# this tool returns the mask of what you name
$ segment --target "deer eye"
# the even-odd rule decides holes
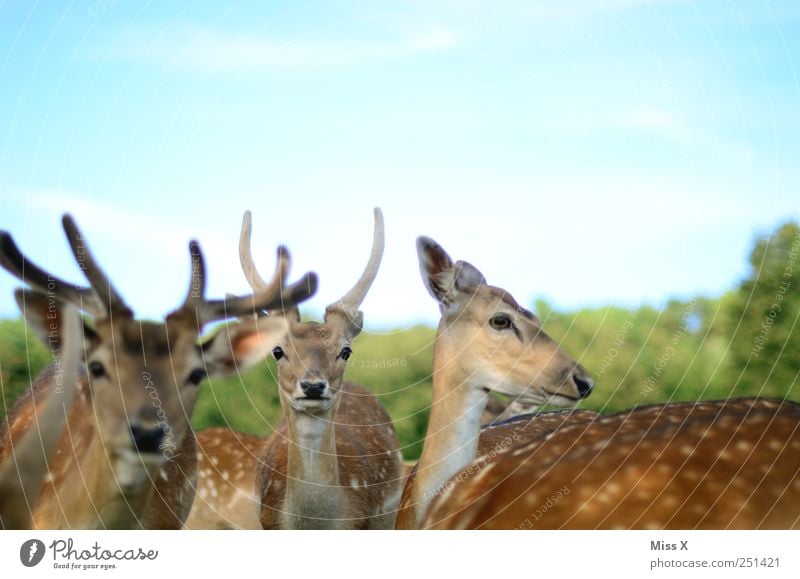
[[[273,355],[276,360],[279,360],[285,357],[285,354],[281,347],[277,347],[273,349]]]
[[[88,364],[88,368],[91,375],[95,378],[100,378],[102,377],[107,373],[102,363],[97,361],[93,361]]]
[[[188,377],[187,381],[192,384],[197,386],[206,378],[207,374],[205,370],[200,368],[195,368],[197,369],[192,370]]]
[[[492,328],[499,331],[509,329],[514,325],[510,317],[504,314],[499,314],[492,317],[489,321]]]
[[[340,358],[346,361],[348,360],[352,353],[352,349],[350,347],[346,346],[341,350],[341,351],[337,357],[337,359]]]

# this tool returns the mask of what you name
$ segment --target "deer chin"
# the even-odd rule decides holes
[[[564,395],[556,393],[549,393],[545,404],[552,406],[565,407],[572,407],[576,406],[579,401],[579,399]]]
[[[521,404],[529,406],[542,406],[549,405],[561,407],[573,407],[581,400],[555,391],[551,391],[544,387],[540,386],[511,384],[501,381],[497,383],[483,387],[483,391],[488,392],[492,391],[508,397]]]
[[[520,386],[501,382],[488,386],[484,386],[483,389],[486,393],[493,392],[506,396],[522,404],[533,406],[542,406],[550,403],[549,400],[551,395],[547,393],[540,388],[532,386]]]
[[[312,399],[310,398],[293,398],[291,404],[294,409],[298,411],[310,414],[319,414],[329,411],[333,406],[333,399],[329,398]]]
[[[124,491],[141,487],[145,482],[154,478],[166,460],[162,453],[139,453],[129,448],[123,447],[114,450],[114,472],[117,483]]]

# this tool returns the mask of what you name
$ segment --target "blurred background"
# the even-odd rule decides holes
[[[103,0],[42,5],[13,1],[0,4],[0,228],[9,230],[29,256],[63,278],[82,280],[59,227],[64,211],[74,214],[103,266],[141,317],[158,318],[180,302],[189,280],[188,240],[196,237],[208,255],[211,296],[247,290],[235,250],[243,210],[254,211],[254,256],[269,271],[278,242],[290,245],[297,275],[310,268],[320,273],[321,291],[303,311],[313,319],[355,282],[369,255],[373,205],[384,208],[388,245],[381,272],[363,307],[368,328],[355,345],[348,376],[378,392],[397,424],[407,458],[417,457],[428,414],[433,335],[439,312],[420,282],[413,242],[418,234],[432,235],[457,259],[467,259],[542,317],[546,329],[597,378],[598,388],[583,406],[609,412],[639,404],[757,394],[799,399],[800,345],[800,166],[800,3],[786,1],[576,0],[571,2],[391,1],[193,3],[180,6]],[[194,418],[196,428],[224,424],[248,432],[268,434],[280,416],[271,363],[240,377],[204,385]],[[21,320],[11,293],[17,281],[0,271],[0,374],[4,411],[48,360]]]

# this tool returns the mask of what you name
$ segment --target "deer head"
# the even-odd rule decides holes
[[[287,324],[282,316],[254,316],[254,312],[273,308],[290,307],[312,295],[316,288],[316,275],[308,273],[293,285],[285,286],[290,256],[280,248],[275,274],[271,282],[249,296],[207,301],[205,297],[206,274],[203,256],[198,242],[190,241],[191,277],[189,291],[181,306],[168,315],[163,323],[138,320],[98,264],[71,216],[64,215],[63,225],[72,251],[91,287],[77,286],[53,276],[24,257],[9,234],[0,231],[0,265],[35,289],[16,291],[16,298],[26,320],[45,342],[49,340],[50,316],[58,304],[71,304],[91,316],[82,320],[80,353],[84,375],[82,394],[91,399],[95,426],[121,489],[137,487],[180,447],[188,428],[198,386],[207,376],[222,376],[248,367],[265,358],[286,331]],[[241,317],[241,322],[224,326],[209,336],[200,336],[208,322]]]
[[[347,361],[352,353],[351,344],[362,330],[363,314],[359,309],[378,272],[384,248],[384,230],[383,217],[379,208],[374,209],[375,220],[372,251],[366,267],[358,281],[343,297],[327,307],[323,323],[301,322],[297,308],[284,310],[289,330],[275,348],[273,354],[277,361],[280,397],[285,408],[295,411],[316,414],[325,413],[335,408],[338,402]],[[251,255],[251,213],[245,212],[240,239],[240,258],[243,271],[254,291],[258,291],[266,284],[258,273]]]
[[[542,329],[540,320],[531,312],[519,305],[510,293],[500,288],[488,285],[482,273],[467,261],[454,262],[441,246],[428,237],[418,237],[417,244],[420,269],[425,287],[439,305],[442,314],[436,342],[436,365],[456,374],[441,382],[445,388],[493,391],[513,397],[522,404],[570,406],[591,393],[593,382],[583,367],[561,349]]]

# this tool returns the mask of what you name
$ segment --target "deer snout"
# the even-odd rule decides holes
[[[165,438],[166,432],[162,424],[151,425],[146,425],[142,423],[133,423],[129,426],[134,446],[139,453],[158,453]]]
[[[579,397],[583,399],[589,396],[594,387],[594,380],[584,371],[581,368],[572,373],[572,380],[574,383]]]
[[[311,399],[324,399],[327,388],[327,383],[320,381],[315,382],[307,381],[301,381],[300,383],[301,389],[306,398]]]

